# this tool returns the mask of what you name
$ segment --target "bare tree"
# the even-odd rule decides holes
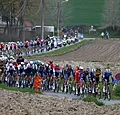
[[[120,4],[120,0],[105,0],[104,11],[102,15],[103,15],[103,24],[107,26],[112,26],[113,29],[115,29],[115,25],[118,25],[120,22],[119,18],[120,16],[120,10],[119,12]]]
[[[59,6],[59,7],[58,9],[58,3],[61,4],[59,3],[63,3],[61,2],[66,0],[49,0],[48,4],[49,2],[49,4],[45,12],[45,20],[47,24],[57,25],[57,24],[58,11],[60,7],[60,19],[61,27],[65,22],[65,21],[69,20],[71,18],[70,14],[71,16],[71,8],[68,0],[68,2],[65,2]]]

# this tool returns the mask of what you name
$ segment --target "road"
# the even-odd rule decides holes
[[[44,92],[42,93],[48,96],[52,96],[53,98],[53,96],[57,97],[61,99],[65,99],[65,98],[69,100],[76,99],[80,99],[80,97],[73,94],[57,93],[55,93],[51,91],[47,92]],[[120,104],[120,101],[118,100],[113,100],[107,101],[109,100],[100,99],[99,101],[103,102],[105,105],[109,105]]]
[[[67,47],[73,45],[74,43],[69,44],[71,45],[66,44],[68,45],[64,46],[51,49],[53,50],[47,51],[44,49],[44,51],[39,53],[37,52],[36,52],[33,54],[29,53],[30,56],[37,54],[42,54],[53,51],[57,50],[63,47]],[[94,40],[96,38],[85,38],[83,39],[79,39],[79,41],[77,42],[75,44],[82,41],[85,40]],[[25,56],[26,55],[23,51],[23,56]]]

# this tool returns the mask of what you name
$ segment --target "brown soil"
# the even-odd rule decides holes
[[[4,90],[0,90],[0,115],[119,115],[120,109],[120,107],[115,105],[113,106],[100,107],[96,105],[93,103],[89,103],[81,101],[75,100],[59,99],[59,98],[42,95],[25,93],[15,92],[8,91]]]
[[[96,105],[93,103],[88,103],[81,101],[74,100],[60,99],[43,95],[24,93],[7,91],[5,90],[0,90],[0,115],[119,115],[120,113],[120,107],[116,105],[112,106],[106,106],[100,107]],[[96,40],[96,41],[90,44],[84,46],[72,52],[59,56],[47,57],[43,57],[35,58],[34,60],[38,59],[43,61],[45,62],[51,59],[62,66],[68,63],[72,64],[74,67],[80,64],[84,67],[84,68],[88,66],[93,67],[100,67],[103,69],[105,68],[107,63],[110,63],[111,67],[111,69],[115,72],[113,73],[119,72],[120,68],[120,41],[114,40],[116,41],[110,40]]]

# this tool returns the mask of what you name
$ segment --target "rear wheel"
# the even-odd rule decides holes
[[[101,99],[101,91],[98,91],[98,98]]]

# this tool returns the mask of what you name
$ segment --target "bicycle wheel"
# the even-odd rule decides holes
[[[101,92],[100,87],[97,92],[98,98],[101,99]]]
[[[109,89],[108,90],[107,94],[107,98],[110,102],[111,98],[111,93]]]

